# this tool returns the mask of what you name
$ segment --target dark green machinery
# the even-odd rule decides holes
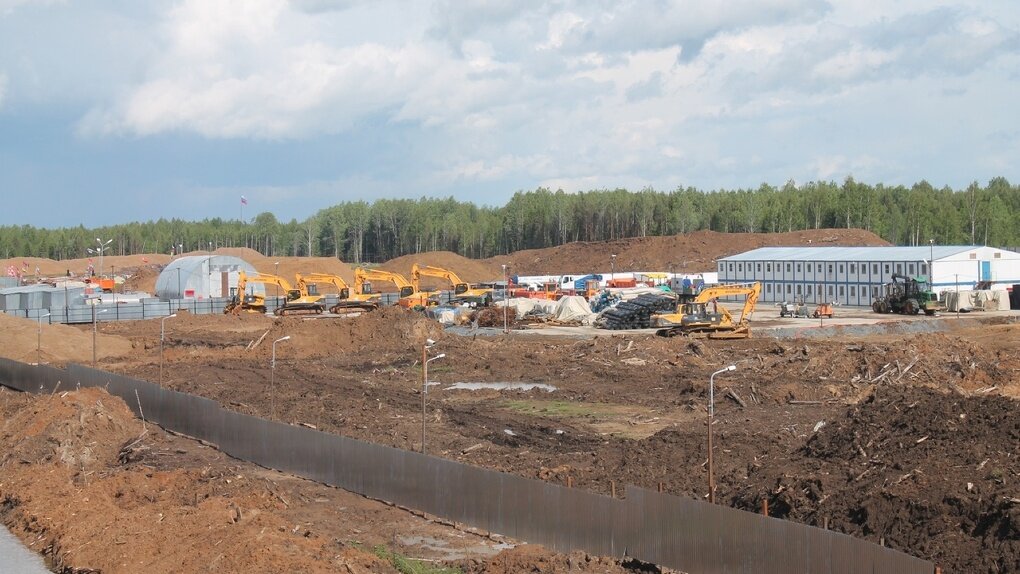
[[[913,315],[922,312],[930,316],[945,310],[945,306],[938,298],[937,294],[931,290],[927,277],[921,276],[913,277],[897,274],[893,274],[892,278],[894,282],[884,285],[884,293],[875,300],[872,305],[874,311],[878,313],[893,313]]]

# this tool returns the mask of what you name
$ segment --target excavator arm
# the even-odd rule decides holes
[[[454,293],[458,295],[465,293],[470,289],[469,284],[461,280],[454,272],[441,268],[433,266],[422,266],[415,263],[412,268],[412,283],[416,291],[420,291],[420,280],[422,276],[433,277],[443,279],[451,283]]]
[[[660,314],[653,316],[653,325],[660,327],[657,333],[664,336],[705,334],[712,338],[745,338],[750,335],[749,322],[761,292],[761,284],[756,282],[748,284],[721,285],[704,289],[692,302],[683,304],[677,313]],[[745,296],[745,301],[739,318],[736,322],[727,308],[717,302],[718,298],[727,296]],[[709,311],[708,304],[714,302],[714,309]]]
[[[358,310],[365,311],[376,310],[378,306],[379,294],[363,294],[359,292],[352,293],[349,285],[342,277],[333,274],[319,273],[312,273],[304,278],[308,281],[312,281],[331,284],[337,289],[339,302],[330,308],[330,312],[340,314]]]

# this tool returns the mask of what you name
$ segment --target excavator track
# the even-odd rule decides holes
[[[605,310],[599,318],[597,326],[611,330],[620,330],[641,329],[651,327],[651,318],[652,314],[675,311],[676,299],[670,295],[649,293],[641,295],[634,299],[622,302],[614,307]]]

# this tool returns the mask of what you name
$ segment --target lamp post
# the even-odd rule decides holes
[[[615,262],[617,255],[615,254],[611,254],[611,281],[615,281]]]
[[[103,264],[104,253],[108,246],[112,243],[112,238],[104,242],[98,237],[96,239],[98,246],[96,250],[100,257],[99,274],[100,278],[102,278]]]
[[[508,287],[509,287],[507,271],[508,265],[502,264],[504,283],[503,303],[504,311],[504,333],[508,333]]]
[[[95,303],[92,306],[92,318],[93,326],[92,349],[93,353],[92,364],[92,368],[95,369],[97,362],[96,342],[97,336],[97,315],[107,312],[107,308],[97,312],[95,308]]]
[[[428,364],[435,360],[441,359],[445,357],[445,352],[431,358],[427,358],[427,351],[435,342],[428,338],[423,346],[422,393],[422,424],[421,451],[424,455],[426,451],[426,402],[428,382]]]
[[[176,317],[176,314],[172,314],[161,319],[160,342],[160,359],[159,382],[160,386],[162,386],[163,378],[164,356],[165,320]]]
[[[712,373],[710,377],[710,384],[708,416],[708,463],[709,485],[709,502],[715,504],[715,499],[714,465],[713,454],[713,434],[712,427],[714,416],[714,377],[718,374],[736,369],[736,365],[730,365]]]
[[[274,341],[272,347],[271,372],[271,417],[275,419],[275,372],[276,350],[276,344],[290,339],[290,336],[284,336]]]
[[[37,364],[41,364],[41,345],[42,319],[52,316],[48,313],[39,317],[38,327],[37,350]]]
[[[934,263],[933,252],[934,238],[929,239],[930,249],[929,269],[928,270],[929,288],[934,290]]]

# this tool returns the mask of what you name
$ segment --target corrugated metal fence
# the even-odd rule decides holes
[[[561,551],[582,550],[598,555],[629,556],[694,574],[802,573],[807,574],[933,574],[933,564],[847,535],[689,499],[628,486],[623,500],[348,438],[232,412],[207,399],[173,391],[151,383],[75,365],[63,370],[0,359],[0,384],[30,392],[50,392],[84,386],[102,386],[125,401],[139,415],[139,403],[146,419],[176,432],[209,441],[231,456],[470,525]]]

